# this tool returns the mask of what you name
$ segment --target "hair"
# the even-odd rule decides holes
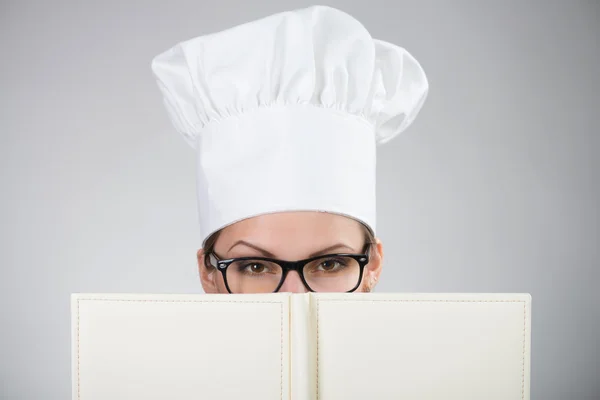
[[[208,255],[214,252],[214,248],[222,230],[219,230],[208,237],[205,243],[203,248],[204,256],[204,263],[207,269],[215,269],[208,261]],[[376,244],[376,239],[374,234],[370,228],[366,224],[361,223],[365,236],[365,248],[369,247],[374,244]]]

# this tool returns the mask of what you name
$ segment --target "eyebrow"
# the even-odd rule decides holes
[[[337,243],[339,244],[336,244],[321,250],[310,255],[309,258],[315,257],[320,255],[324,255],[334,250],[339,249],[346,249],[350,251],[351,253],[355,253],[356,251],[349,246],[342,243]]]
[[[239,245],[243,245],[247,247],[251,248],[259,252],[265,256],[269,258],[276,258],[273,253],[270,252],[257,246],[243,240],[238,240],[231,246],[227,252],[228,253],[235,247]]]
[[[274,254],[260,247],[246,241],[242,240],[238,240],[231,246],[227,252],[228,253],[235,247],[239,245],[243,245],[247,247],[251,248],[257,251],[266,257],[271,258],[276,258]],[[334,250],[339,249],[345,249],[349,250],[354,253],[356,251],[348,245],[342,243],[338,243],[321,250],[314,253],[310,254],[308,258],[324,255]]]

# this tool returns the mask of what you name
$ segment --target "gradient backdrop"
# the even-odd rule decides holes
[[[409,1],[326,1],[360,19],[373,36],[405,47],[421,62],[430,80],[430,95],[419,118],[408,131],[379,149],[378,174],[379,235],[386,246],[385,268],[378,291],[445,292],[529,292],[533,296],[532,398],[543,400],[600,399],[599,345],[600,329],[600,214],[599,134],[600,96],[600,3],[596,1]],[[274,0],[116,1],[1,1],[0,6],[0,236],[0,399],[70,399],[70,324],[69,295],[73,292],[127,292],[200,293],[195,254],[199,246],[194,179],[194,154],[170,126],[149,67],[152,57],[180,41],[281,11],[312,5],[309,1]]]

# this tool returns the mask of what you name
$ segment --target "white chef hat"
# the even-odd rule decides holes
[[[386,142],[409,126],[421,108],[428,91],[428,81],[419,63],[403,48],[373,38],[361,23],[344,12],[325,6],[314,7],[281,13],[219,32],[184,41],[152,59],[152,67],[172,123],[197,152],[197,189],[200,228],[203,244],[211,234],[235,222],[258,215],[286,211],[323,211],[349,216],[363,223],[374,232],[376,220],[375,182],[376,144]]]

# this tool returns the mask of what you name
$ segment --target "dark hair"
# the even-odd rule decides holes
[[[220,235],[221,229],[208,237],[205,243],[203,248],[204,256],[204,263],[206,268],[210,269],[214,268],[208,261],[208,255],[214,252],[215,243]],[[362,222],[361,225],[365,234],[365,247],[372,245],[376,243],[376,239],[371,229],[364,224]]]
[[[205,242],[203,249],[204,253],[204,264],[207,269],[214,269],[214,266],[210,263],[208,259],[208,255],[215,251],[214,250],[215,244],[219,236],[220,236],[221,230],[220,230],[210,235]]]

